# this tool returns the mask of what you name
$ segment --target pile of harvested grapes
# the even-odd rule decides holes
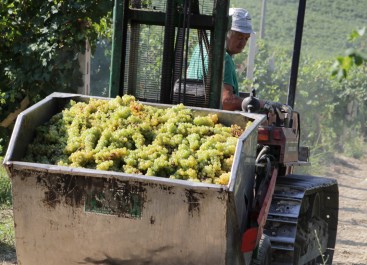
[[[227,185],[238,139],[243,130],[235,124],[230,127],[219,124],[217,114],[195,117],[192,110],[181,104],[165,109],[142,104],[132,96],[126,95],[109,100],[91,98],[88,103],[71,101],[62,112],[55,115],[45,124],[37,128],[34,140],[28,147],[24,160],[30,162],[116,171],[134,174],[138,174]]]

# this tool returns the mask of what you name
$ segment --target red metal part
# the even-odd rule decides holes
[[[259,226],[257,238],[257,244],[261,238],[265,224],[266,222],[270,207],[273,194],[275,189],[276,181],[278,173],[278,169],[274,167],[272,174],[272,175],[267,192],[263,203],[259,214],[257,220],[257,222]]]
[[[250,252],[254,250],[258,244],[261,238],[266,221],[269,212],[271,201],[274,191],[277,177],[278,173],[278,169],[273,167],[272,175],[262,206],[259,212],[253,217],[256,219],[257,225],[256,227],[252,227],[247,229],[242,236],[242,240],[241,251],[245,253]]]
[[[299,141],[298,136],[293,128],[278,127],[270,126],[266,126],[262,127],[259,127],[259,135],[264,135],[268,134],[268,140],[262,140],[259,136],[258,143],[278,148],[273,148],[274,150],[278,150],[278,153],[273,155],[279,158],[279,163],[296,162],[298,161],[298,143]]]
[[[242,240],[241,251],[244,253],[253,251],[256,247],[258,243],[257,241],[258,229],[257,227],[253,227],[246,230],[242,237]]]

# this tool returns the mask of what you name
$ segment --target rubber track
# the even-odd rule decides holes
[[[314,260],[320,254],[320,248],[315,239],[310,235],[301,234],[305,231],[300,231],[299,227],[306,222],[308,226],[317,227],[319,224],[325,231],[325,235],[319,235],[321,241],[323,240],[327,250],[323,253],[328,257],[327,264],[332,264],[332,258],[335,244],[338,218],[338,186],[336,180],[327,178],[302,175],[292,175],[278,177],[264,233],[270,237],[272,248],[272,264],[308,264],[312,255]],[[302,205],[307,205],[305,198],[309,199],[314,198],[317,193],[319,197],[320,222],[315,224],[305,218],[303,214],[306,208]],[[296,238],[300,236],[307,239],[312,246],[308,246],[307,256],[300,257],[297,252]]]

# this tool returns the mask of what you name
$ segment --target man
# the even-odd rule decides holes
[[[227,34],[226,41],[226,47],[225,59],[223,84],[222,93],[222,108],[225,110],[242,110],[242,104],[243,98],[239,97],[239,91],[236,73],[236,69],[233,60],[233,56],[242,52],[246,45],[248,40],[253,32],[252,28],[251,19],[250,15],[247,10],[240,8],[230,8],[229,15],[232,19],[231,27]]]
[[[224,60],[224,73],[221,104],[222,102],[222,109],[227,110],[242,110],[241,103],[242,105],[243,98],[239,97],[239,90],[236,72],[236,68],[232,57],[236,54],[238,54],[242,52],[246,45],[248,40],[253,32],[251,21],[251,18],[247,10],[240,8],[229,8],[229,15],[231,19],[231,27],[227,33],[225,45],[226,50]],[[193,52],[187,72],[187,78],[192,79],[203,79],[203,62],[201,58],[201,54],[204,54],[204,64],[207,71],[208,57],[205,47],[202,52],[197,44]]]
[[[229,15],[231,18],[231,28],[227,33],[225,45],[224,72],[221,100],[223,110],[239,110],[255,112],[264,111],[271,114],[277,111],[279,115],[282,112],[291,112],[291,107],[275,102],[260,100],[254,97],[241,98],[239,95],[239,90],[236,72],[236,68],[232,57],[236,54],[241,53],[245,47],[250,37],[253,32],[250,15],[247,10],[240,8],[229,8]],[[207,72],[208,60],[208,56],[206,50],[200,51],[199,44],[194,50],[187,72],[187,78],[192,79],[203,79],[203,64],[204,64]],[[204,63],[201,59],[201,54],[204,54]]]

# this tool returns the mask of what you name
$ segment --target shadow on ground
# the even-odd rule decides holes
[[[16,251],[14,247],[5,243],[1,242],[0,243],[0,264],[16,264]]]
[[[352,164],[346,160],[341,158],[335,157],[333,159],[333,164],[337,165],[341,165],[341,166],[351,169],[356,170],[360,169],[357,166]]]

